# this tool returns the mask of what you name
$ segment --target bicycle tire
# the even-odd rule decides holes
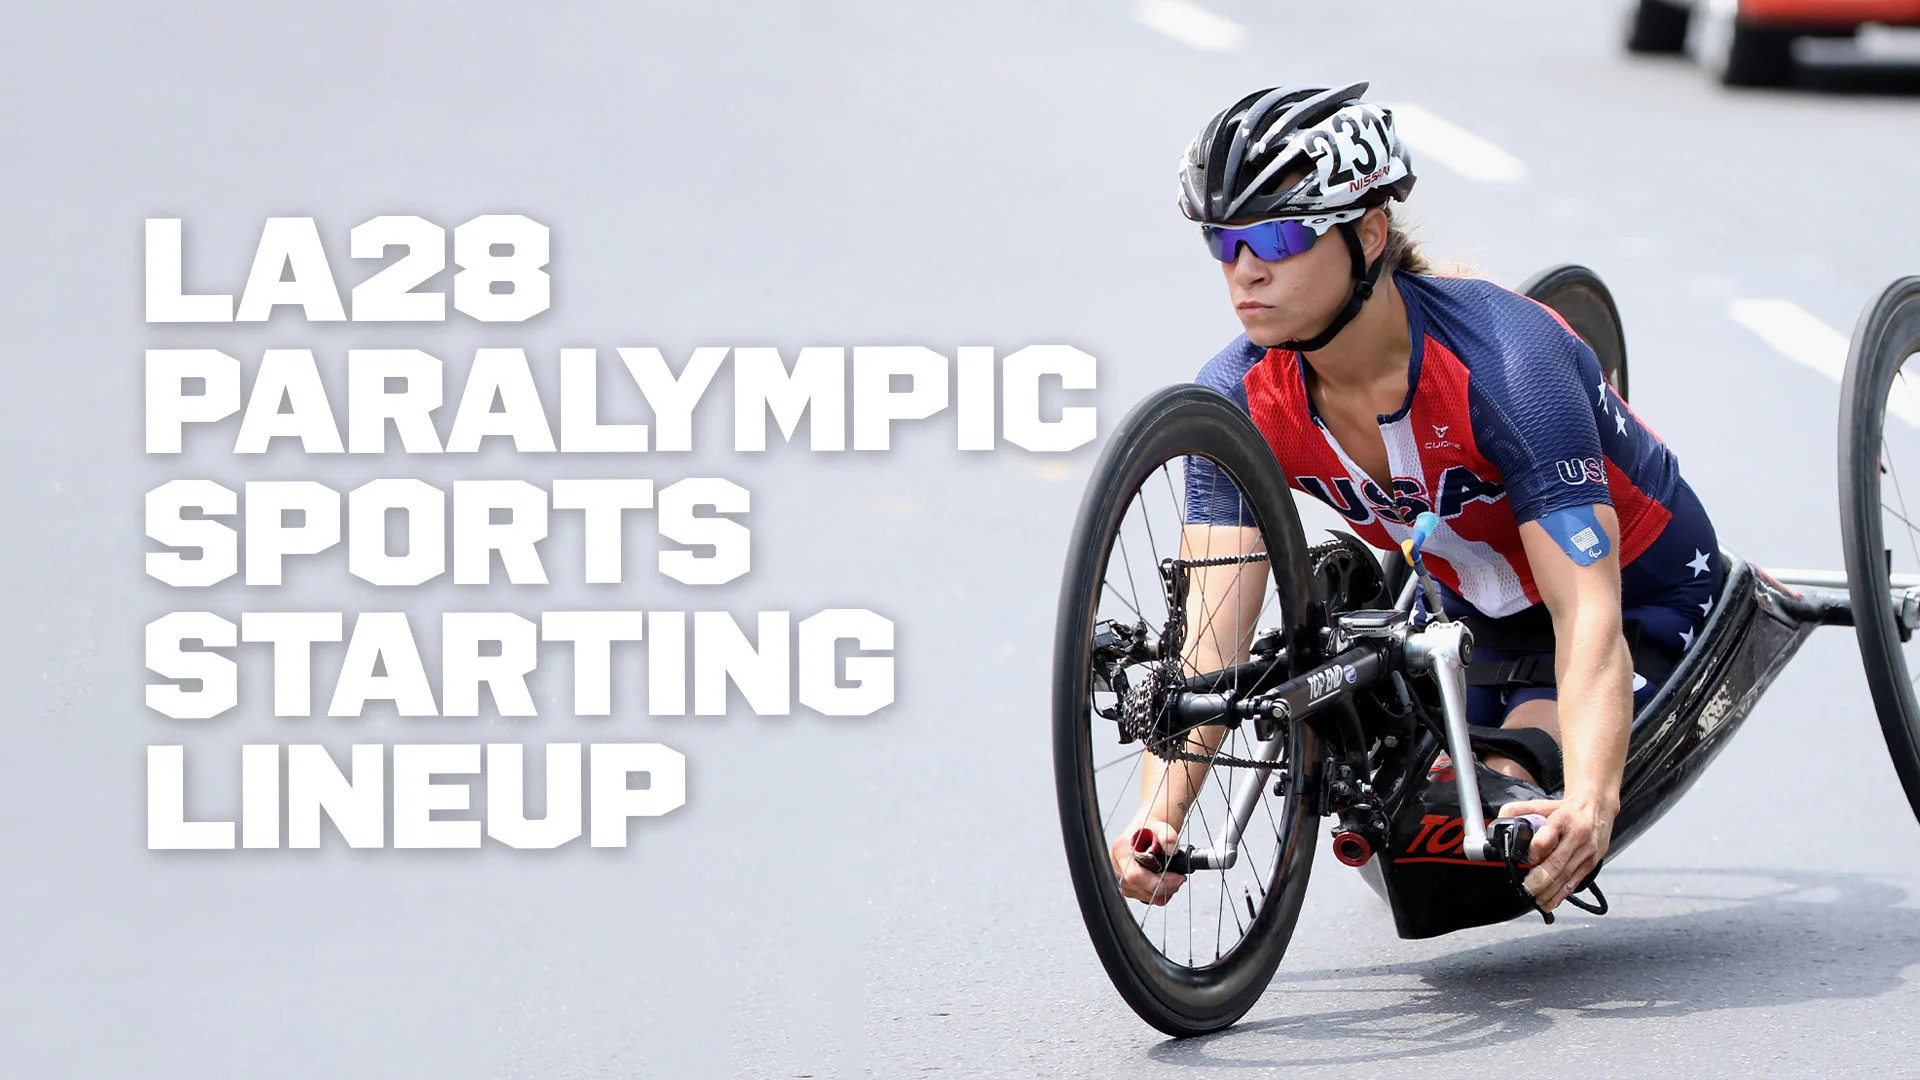
[[[1639,0],[1630,14],[1625,48],[1631,53],[1655,55],[1678,55],[1684,51],[1692,11],[1689,6],[1667,0]]]
[[[1623,400],[1628,400],[1628,373],[1626,344],[1620,315],[1610,291],[1595,271],[1579,264],[1562,264],[1539,271],[1520,287],[1520,292],[1555,311],[1595,353],[1604,375]]]
[[[1309,878],[1317,819],[1305,799],[1261,794],[1274,830],[1274,855],[1257,910],[1248,889],[1249,920],[1238,943],[1211,961],[1179,963],[1153,942],[1122,896],[1110,862],[1093,752],[1096,725],[1113,725],[1095,713],[1092,638],[1116,540],[1138,493],[1155,474],[1188,454],[1210,459],[1238,486],[1258,522],[1272,569],[1267,589],[1290,641],[1291,671],[1311,661],[1307,638],[1313,587],[1306,547],[1293,500],[1280,467],[1250,419],[1224,396],[1195,384],[1165,389],[1147,398],[1121,422],[1092,472],[1073,534],[1062,585],[1056,643],[1053,711],[1056,788],[1065,848],[1081,912],[1099,958],[1121,996],[1147,1023],[1176,1038],[1220,1030],[1240,1018],[1263,994],[1291,938]],[[1291,726],[1284,774],[1292,791],[1305,791],[1317,778],[1318,744],[1305,724]]]
[[[1894,282],[1863,314],[1853,335],[1842,383],[1839,439],[1841,524],[1844,556],[1856,634],[1871,695],[1891,758],[1916,819],[1920,819],[1920,705],[1915,702],[1914,680],[1890,595],[1891,562],[1901,553],[1887,546],[1885,514],[1912,521],[1911,515],[1886,507],[1882,475],[1893,478],[1896,502],[1905,503],[1886,435],[1888,408],[1897,376],[1901,376],[1903,425],[1920,424],[1907,383],[1920,391],[1920,371],[1909,381],[1901,367],[1920,350],[1920,276]],[[1920,544],[1911,525],[1904,524],[1915,567],[1920,570]],[[1915,443],[1903,429],[1897,442]]]
[[[1740,17],[1732,7],[1708,3],[1704,11],[1696,49],[1703,68],[1710,77],[1726,87],[1782,87],[1792,83],[1799,69],[1791,46],[1798,34],[1795,30],[1762,25]]]

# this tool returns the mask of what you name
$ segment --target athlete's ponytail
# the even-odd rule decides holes
[[[1421,275],[1432,273],[1432,268],[1416,242],[1394,222],[1392,208],[1381,206],[1388,220],[1388,236],[1381,256],[1387,269]]]

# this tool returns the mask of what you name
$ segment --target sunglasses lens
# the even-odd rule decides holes
[[[1203,240],[1212,256],[1217,260],[1224,262],[1233,262],[1235,257],[1233,249],[1237,247],[1237,239],[1229,239],[1229,231],[1211,226],[1201,226]]]
[[[1318,235],[1310,228],[1298,220],[1284,219],[1257,223],[1243,227],[1202,226],[1203,237],[1212,255],[1219,261],[1231,263],[1236,259],[1240,245],[1244,244],[1261,260],[1271,262],[1305,251],[1312,247]]]
[[[1274,223],[1276,231],[1283,241],[1284,248],[1276,257],[1281,258],[1294,254],[1299,254],[1311,248],[1319,236],[1308,225],[1296,220],[1287,220]]]
[[[1203,238],[1211,255],[1216,259],[1223,262],[1233,262],[1236,256],[1239,239],[1238,230],[1228,230],[1210,226],[1202,226],[1201,230]]]

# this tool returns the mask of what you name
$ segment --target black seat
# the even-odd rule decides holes
[[[1593,350],[1608,381],[1625,401],[1628,396],[1627,360],[1624,334],[1618,310],[1609,290],[1594,271],[1578,264],[1561,264],[1536,273],[1518,291],[1555,311]]]

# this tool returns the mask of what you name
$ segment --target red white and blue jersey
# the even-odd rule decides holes
[[[1301,359],[1291,351],[1258,347],[1243,335],[1204,366],[1197,380],[1245,407],[1295,488],[1331,506],[1366,542],[1396,551],[1419,513],[1431,510],[1444,522],[1423,548],[1430,572],[1481,613],[1492,618],[1513,614],[1541,601],[1517,528],[1569,510],[1611,503],[1619,517],[1623,605],[1664,604],[1705,613],[1718,569],[1711,525],[1668,448],[1606,383],[1595,355],[1550,309],[1487,281],[1396,273],[1394,279],[1406,306],[1412,345],[1406,398],[1397,412],[1377,417],[1390,463],[1392,491],[1385,491],[1343,451],[1322,422],[1309,396]],[[1235,489],[1209,462],[1188,460],[1186,519],[1191,523],[1252,525],[1254,520]],[[1639,563],[1658,544],[1658,557]]]

